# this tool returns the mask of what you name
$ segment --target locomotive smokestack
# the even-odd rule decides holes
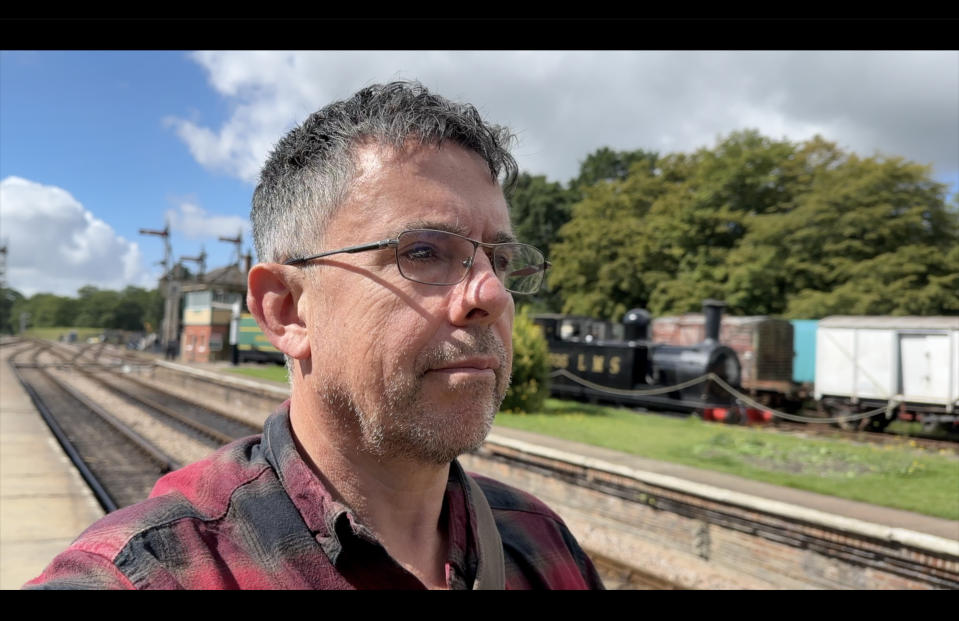
[[[649,340],[649,327],[651,316],[649,312],[644,309],[638,308],[627,312],[623,319],[624,329],[624,338],[626,341]]]
[[[705,317],[706,342],[718,343],[719,339],[720,327],[723,307],[727,304],[721,301],[708,299],[703,302],[703,309]]]

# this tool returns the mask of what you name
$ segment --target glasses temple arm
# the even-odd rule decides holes
[[[315,259],[342,253],[355,253],[383,249],[396,244],[397,240],[390,239],[339,249],[334,251],[325,252],[300,258],[289,259],[282,264],[287,265],[293,265],[305,263]]]

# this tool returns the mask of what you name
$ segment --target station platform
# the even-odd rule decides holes
[[[19,589],[24,583],[40,574],[54,556],[68,547],[72,540],[94,521],[103,515],[103,511],[81,477],[59,445],[15,375],[7,359],[17,349],[17,345],[5,344],[0,349],[0,590]]]

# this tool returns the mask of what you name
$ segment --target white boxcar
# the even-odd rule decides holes
[[[821,320],[818,325],[815,388],[816,398],[831,397],[845,398],[854,404],[883,404],[893,401],[906,404],[905,409],[916,412],[943,413],[939,421],[954,421],[959,410],[959,317],[834,316]]]

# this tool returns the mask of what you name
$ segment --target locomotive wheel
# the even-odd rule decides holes
[[[739,407],[733,406],[728,409],[726,417],[724,422],[727,424],[741,424],[743,420]]]
[[[922,428],[923,432],[931,434],[941,433],[950,434],[954,434],[959,428],[947,422],[941,422],[934,416],[922,417]]]
[[[940,426],[938,422],[934,419],[926,419],[921,422],[923,432],[929,433],[933,433],[939,430]]]
[[[842,429],[846,431],[856,431],[865,430],[868,425],[868,421],[865,418],[860,420],[851,421],[841,420],[836,422],[837,426]]]

